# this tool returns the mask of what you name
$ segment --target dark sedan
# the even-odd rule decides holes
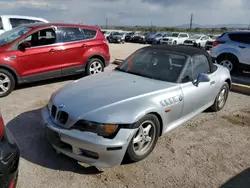
[[[19,148],[13,136],[4,124],[1,114],[0,115],[0,188],[15,188],[17,184],[18,174],[18,170],[20,153]]]

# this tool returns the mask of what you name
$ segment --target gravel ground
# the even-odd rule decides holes
[[[173,130],[160,138],[156,147],[152,154],[147,158],[140,162],[132,164],[126,164],[109,169],[103,169],[101,171],[93,167],[83,167],[79,165],[73,160],[64,156],[58,156],[44,139],[44,126],[41,122],[41,107],[45,105],[50,96],[54,91],[77,77],[70,77],[63,79],[57,79],[52,81],[40,82],[36,84],[31,84],[20,87],[7,97],[0,99],[0,106],[8,128],[12,131],[20,146],[21,150],[20,173],[18,187],[23,188],[53,188],[58,187],[62,188],[71,187],[75,188],[82,187],[107,187],[111,188],[130,187],[153,187],[157,188],[170,187],[193,187],[205,188],[218,187],[249,187],[250,183],[250,141],[250,100],[249,96],[234,93],[230,93],[228,102],[223,111],[216,114],[214,113],[205,112],[195,118],[184,125]],[[119,58],[123,58],[144,45],[132,44],[112,44],[110,47],[112,59]],[[105,71],[110,71],[115,65],[110,65]]]

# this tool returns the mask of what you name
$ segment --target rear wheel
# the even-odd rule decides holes
[[[214,103],[211,107],[212,111],[216,112],[222,110],[225,105],[227,101],[229,92],[229,86],[227,82],[225,82],[219,92],[216,98]]]
[[[232,54],[224,54],[226,55],[222,55],[217,58],[217,63],[227,68],[230,72],[231,73],[235,73],[239,71],[239,66],[238,68],[239,63],[238,58]]]
[[[10,94],[13,90],[15,86],[15,79],[13,75],[8,71],[3,69],[0,69],[0,97],[4,97]]]
[[[126,157],[131,161],[136,162],[142,160],[148,156],[153,150],[154,149],[160,134],[160,124],[158,119],[155,115],[151,114],[148,114],[145,116],[134,125],[136,129],[138,127],[137,131],[131,140],[129,145],[127,149]]]
[[[87,75],[91,75],[100,73],[104,71],[104,67],[103,63],[100,59],[96,58],[91,58],[93,59],[90,59],[86,67],[86,73]]]
[[[173,45],[177,45],[177,41],[175,41],[174,40]]]

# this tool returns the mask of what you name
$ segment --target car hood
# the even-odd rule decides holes
[[[178,37],[165,37],[163,38],[170,39],[176,39]]]
[[[70,115],[74,116],[74,119],[78,119],[78,118],[87,114],[94,111],[110,107],[118,104],[125,103],[132,100],[137,99],[146,95],[154,94],[163,90],[176,86],[176,84],[147,78],[113,70],[112,72],[106,72],[95,75],[85,77],[81,79],[77,80],[72,83],[68,84],[60,89],[52,95],[52,103],[58,106],[63,104],[65,106],[64,110],[71,113]]]

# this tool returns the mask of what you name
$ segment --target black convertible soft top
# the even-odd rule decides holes
[[[162,44],[160,45],[155,45],[144,47],[144,49],[156,49],[163,50],[175,53],[177,53],[190,56],[192,57],[196,55],[203,55],[207,57],[210,66],[211,72],[214,72],[216,69],[216,67],[215,67],[211,57],[207,51],[201,48],[191,46],[179,45],[174,45]]]

